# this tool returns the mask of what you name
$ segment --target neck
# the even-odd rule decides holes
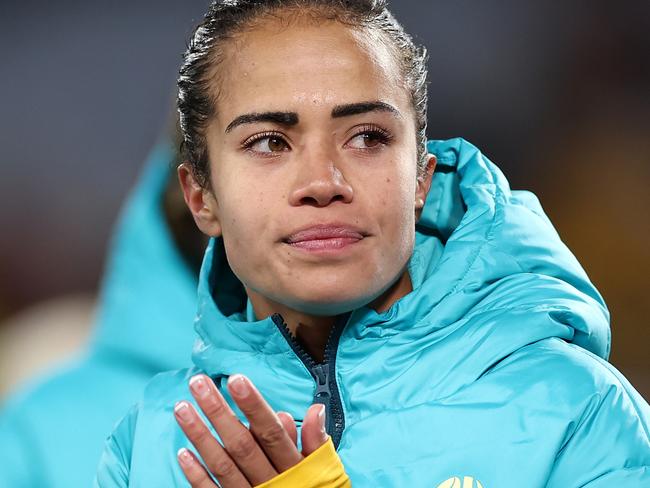
[[[257,319],[264,319],[276,313],[281,314],[291,333],[301,344],[305,350],[309,354],[318,362],[322,362],[327,342],[331,329],[334,325],[337,316],[318,316],[299,311],[272,300],[252,290],[247,288],[247,292]],[[408,271],[404,271],[400,278],[383,293],[368,305],[379,313],[386,311],[399,299],[412,291],[412,285]]]

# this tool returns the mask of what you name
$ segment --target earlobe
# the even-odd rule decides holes
[[[428,193],[430,189],[433,175],[437,162],[436,156],[432,154],[427,154],[427,163],[424,174],[418,177],[415,198],[415,208],[417,212],[420,212],[423,208],[425,204]]]
[[[202,187],[197,181],[188,162],[185,162],[178,166],[177,172],[180,184],[183,191],[184,198],[198,228],[205,234],[212,237],[216,237],[221,235],[221,227],[217,212],[218,206],[215,198],[212,192]]]

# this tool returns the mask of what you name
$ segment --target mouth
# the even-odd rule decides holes
[[[336,224],[323,224],[307,227],[299,230],[284,239],[283,242],[289,245],[293,248],[309,252],[322,253],[330,253],[344,250],[358,243],[368,236],[367,233],[353,226]]]

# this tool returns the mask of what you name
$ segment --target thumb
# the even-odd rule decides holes
[[[321,404],[314,404],[308,409],[302,424],[301,436],[303,455],[308,456],[326,442],[329,437],[326,431],[325,422],[325,406]]]

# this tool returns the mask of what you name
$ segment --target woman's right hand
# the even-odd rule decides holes
[[[209,488],[217,486],[210,475],[216,479],[223,488],[252,487],[263,483],[294,466],[328,441],[328,437],[325,428],[325,410],[323,405],[315,404],[308,409],[302,424],[301,434],[302,452],[298,451],[296,425],[290,414],[282,412],[275,413],[249,379],[242,375],[234,375],[229,378],[227,387],[233,399],[249,421],[249,429],[241,423],[208,375],[199,374],[190,379],[190,389],[199,406],[220,437],[222,444],[214,437],[190,402],[180,401],[174,409],[175,416],[181,428],[201,457],[203,465],[194,453],[184,448],[179,451],[178,458],[182,470],[193,488]]]

